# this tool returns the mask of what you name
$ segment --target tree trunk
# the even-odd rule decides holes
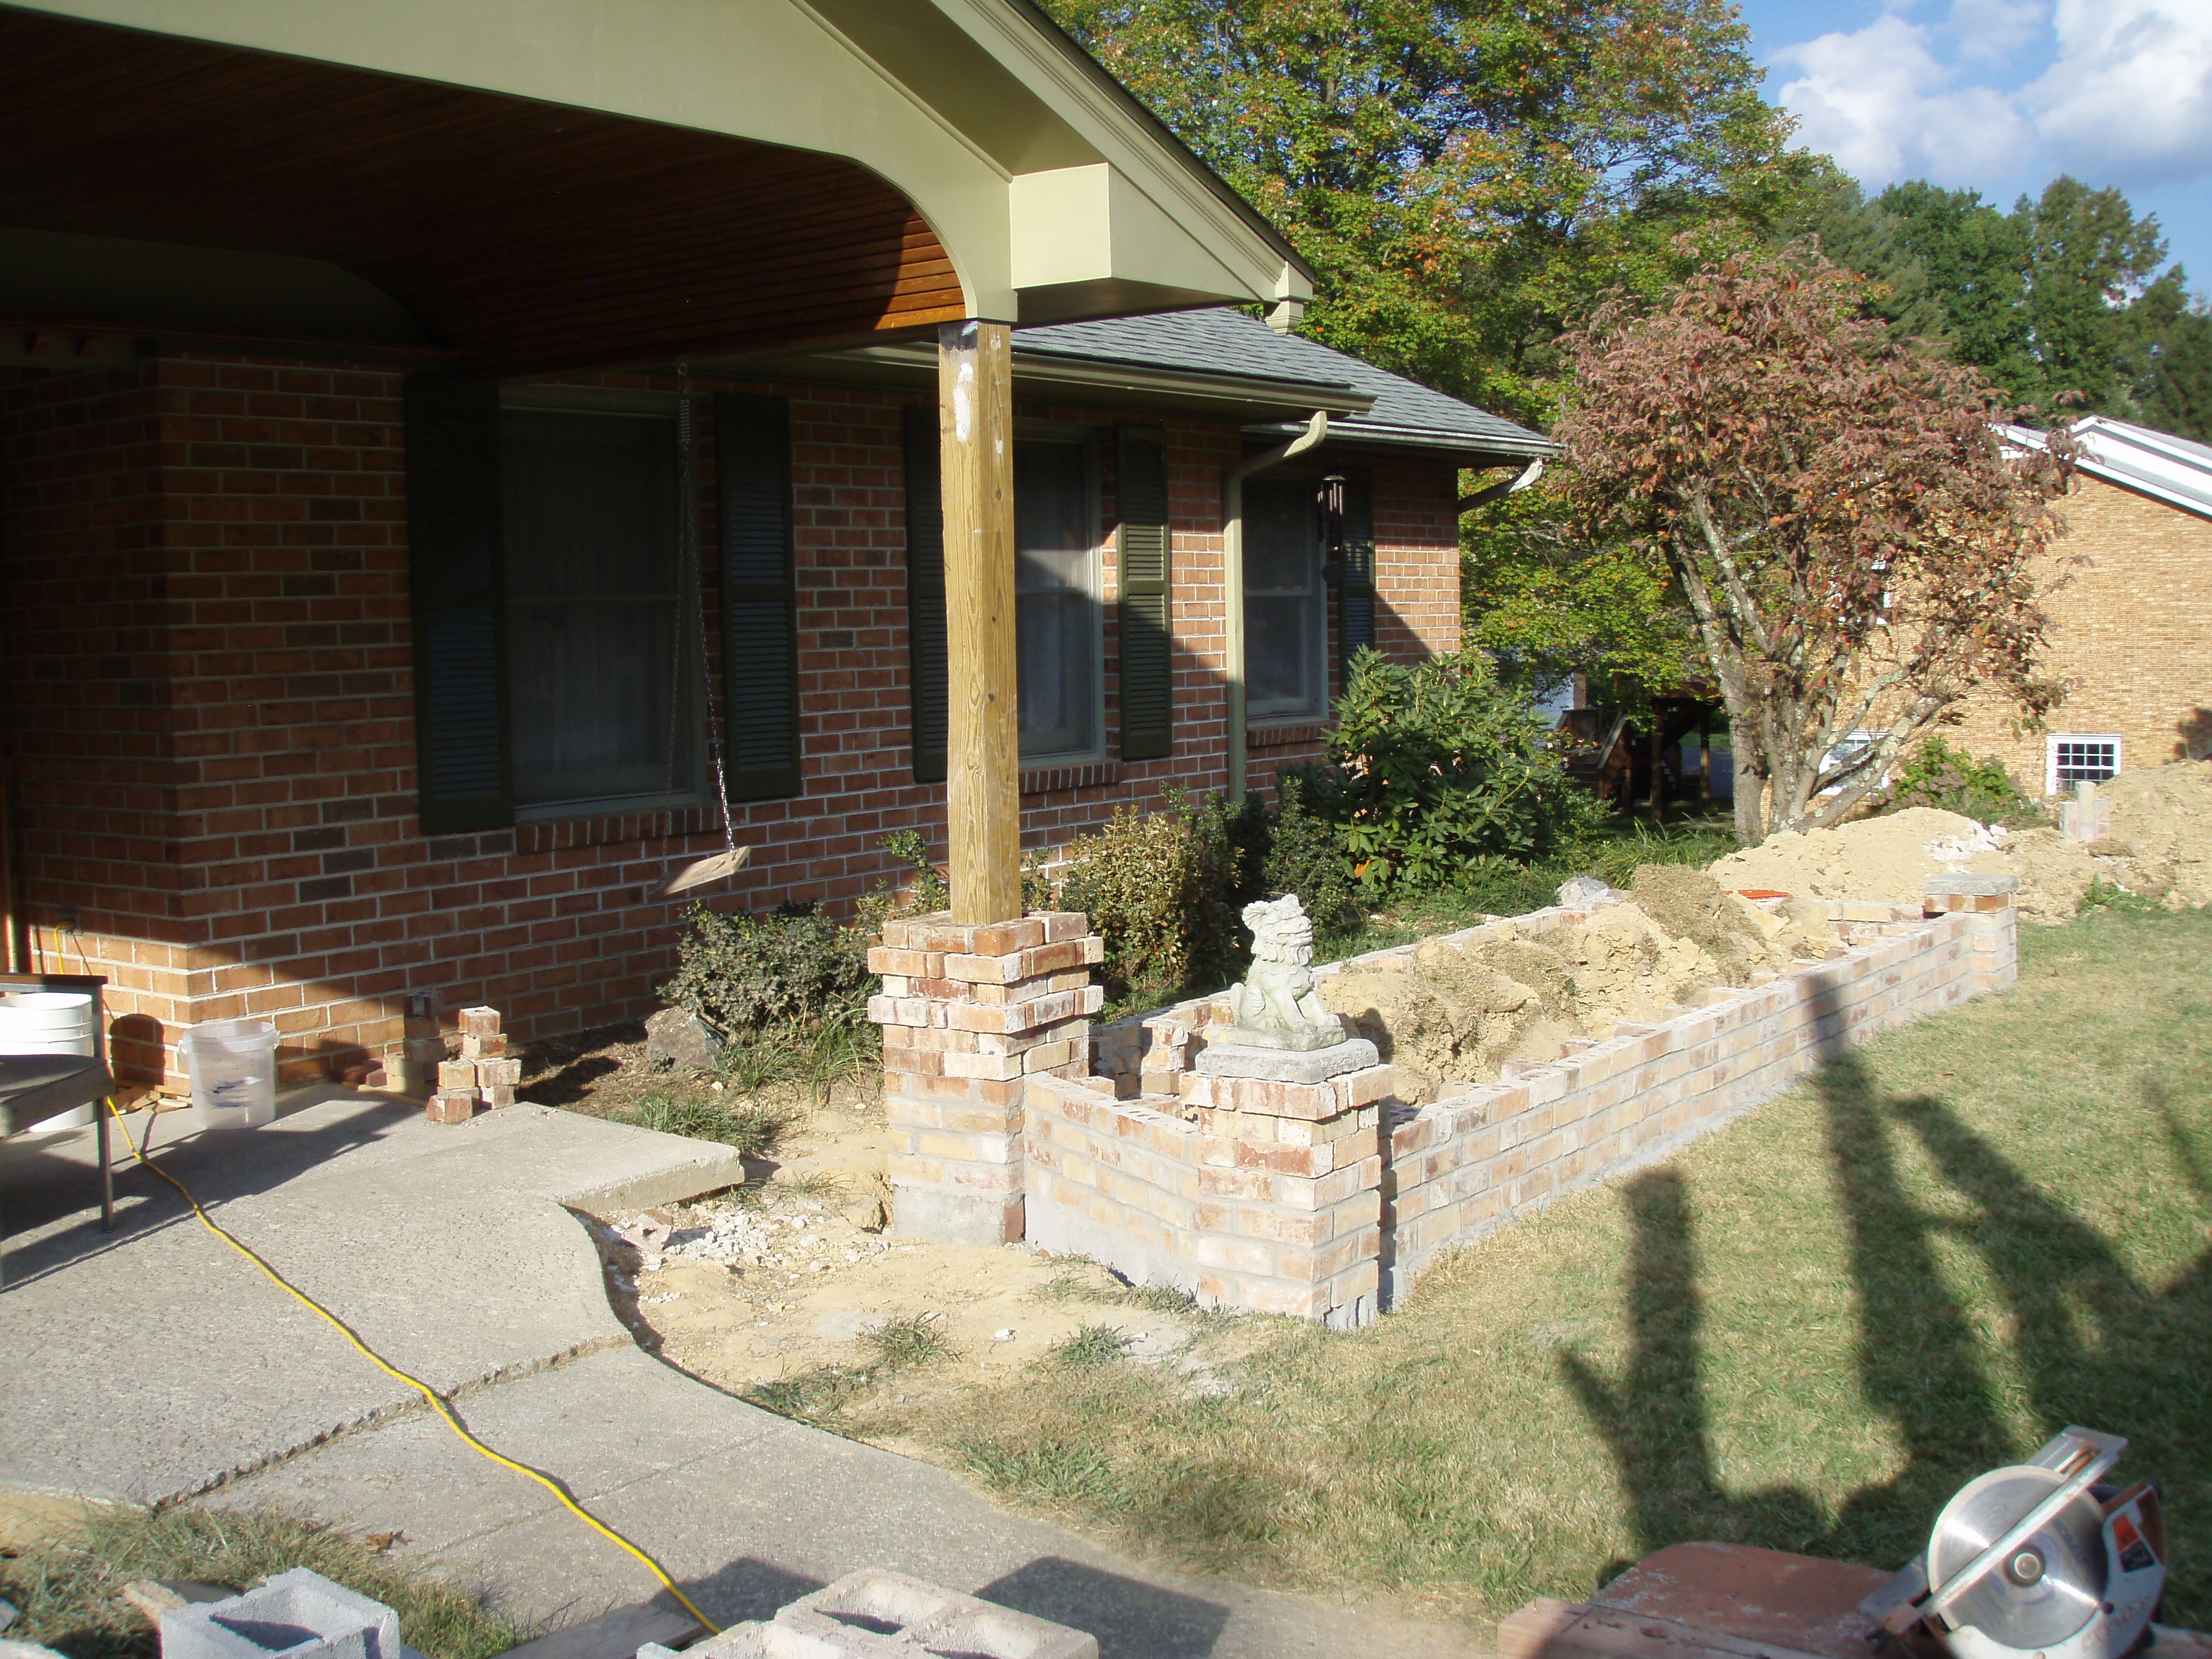
[[[1759,846],[1766,836],[1762,805],[1767,777],[1763,767],[1756,763],[1747,768],[1744,752],[1740,747],[1735,752],[1734,811],[1737,835],[1746,848]]]

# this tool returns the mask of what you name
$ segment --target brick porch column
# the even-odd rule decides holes
[[[1923,913],[1929,916],[1962,913],[1968,915],[1974,969],[1972,984],[1974,995],[2008,988],[2017,981],[2017,877],[2007,874],[1960,874],[1931,877],[1923,886]]]
[[[1024,1237],[1023,1090],[1030,1075],[1079,1076],[1088,1073],[1089,1017],[1103,1006],[1103,991],[1090,982],[1089,965],[1103,960],[1103,944],[1081,913],[1041,912],[1012,921],[956,925],[945,913],[890,921],[867,960],[884,988],[869,1004],[869,1018],[883,1027],[893,1232],[940,1242],[996,1245]]]
[[[1198,1237],[1194,1242],[1200,1298],[1211,1305],[1248,1308],[1324,1321],[1331,1328],[1352,1329],[1371,1322],[1379,1313],[1381,1190],[1381,1104],[1394,1091],[1392,1067],[1373,1063],[1374,1049],[1361,1040],[1369,1064],[1316,1082],[1280,1081],[1201,1073],[1184,1078],[1186,1104],[1194,1109],[1202,1137]],[[1287,1071],[1308,1056],[1285,1055]]]

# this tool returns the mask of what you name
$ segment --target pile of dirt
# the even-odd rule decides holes
[[[2099,798],[2112,804],[2107,838],[2092,844],[2067,839],[2055,828],[2041,827],[2011,832],[1939,809],[1917,808],[1807,832],[1784,831],[1708,867],[1723,887],[1774,890],[1826,899],[1915,901],[1929,877],[1947,872],[2011,873],[2020,880],[2017,907],[2027,921],[2052,924],[2072,917],[2094,882],[2103,881],[2178,908],[2212,902],[2212,762],[2182,762],[2124,775],[2100,787]]]
[[[1419,1104],[1437,1098],[1445,1081],[1490,1081],[1507,1060],[1549,1060],[1571,1040],[1608,1038],[1620,1021],[1654,1022],[1676,1011],[1698,989],[1718,984],[1747,984],[1782,970],[1794,957],[1818,957],[1836,941],[1822,905],[1797,900],[1773,915],[1686,866],[1640,867],[1628,898],[1601,908],[1586,921],[1535,935],[1506,921],[1464,945],[1431,939],[1407,953],[1349,965],[1319,988],[1322,1003],[1377,1046],[1396,1069],[1399,1097]]]
[[[2100,789],[2100,796],[2112,802],[2109,833],[2112,854],[2126,866],[2116,878],[2131,891],[2160,900],[2170,909],[2212,904],[2212,761],[2180,761],[2149,769],[2124,774]]]

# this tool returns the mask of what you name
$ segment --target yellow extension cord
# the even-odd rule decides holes
[[[639,1561],[659,1580],[687,1612],[712,1634],[721,1630],[684,1595],[668,1573],[640,1547],[584,1510],[549,1477],[489,1448],[459,1421],[447,1400],[425,1382],[392,1365],[368,1347],[337,1317],[288,1281],[264,1259],[211,1218],[182,1181],[152,1163],[132,1137],[127,1122],[110,1096],[103,1102],[122,1128],[125,1140],[137,1162],[176,1190],[183,1197],[204,1226],[253,1264],[276,1285],[329,1323],[351,1346],[386,1374],[416,1390],[462,1442],[484,1457],[544,1486],[566,1510]]]

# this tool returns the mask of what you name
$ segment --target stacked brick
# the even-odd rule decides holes
[[[1316,1084],[1296,1084],[1185,1073],[1176,1094],[1112,1100],[1110,1078],[1062,1085],[1033,1083],[1028,1094],[1029,1241],[1044,1249],[1090,1254],[1139,1280],[1179,1285],[1211,1306],[1282,1313],[1349,1329],[1370,1322],[1378,1312],[1382,1205],[1381,1117],[1392,1087],[1390,1066],[1374,1066]]]
[[[498,1009],[485,1006],[462,1009],[459,1013],[459,1054],[454,1058],[439,1062],[436,1091],[429,1098],[426,1114],[431,1121],[447,1124],[468,1121],[479,1103],[493,1109],[513,1105],[520,1073],[520,1060],[507,1056],[507,1042]]]
[[[869,1002],[869,1017],[882,1027],[895,1232],[948,1242],[993,1245],[1024,1237],[1023,1091],[1025,1079],[1087,1072],[1089,1017],[1103,1006],[1103,991],[1090,983],[1089,966],[1103,959],[1103,945],[1081,913],[1046,912],[995,925],[956,925],[944,915],[892,921],[867,960],[884,988]]]

